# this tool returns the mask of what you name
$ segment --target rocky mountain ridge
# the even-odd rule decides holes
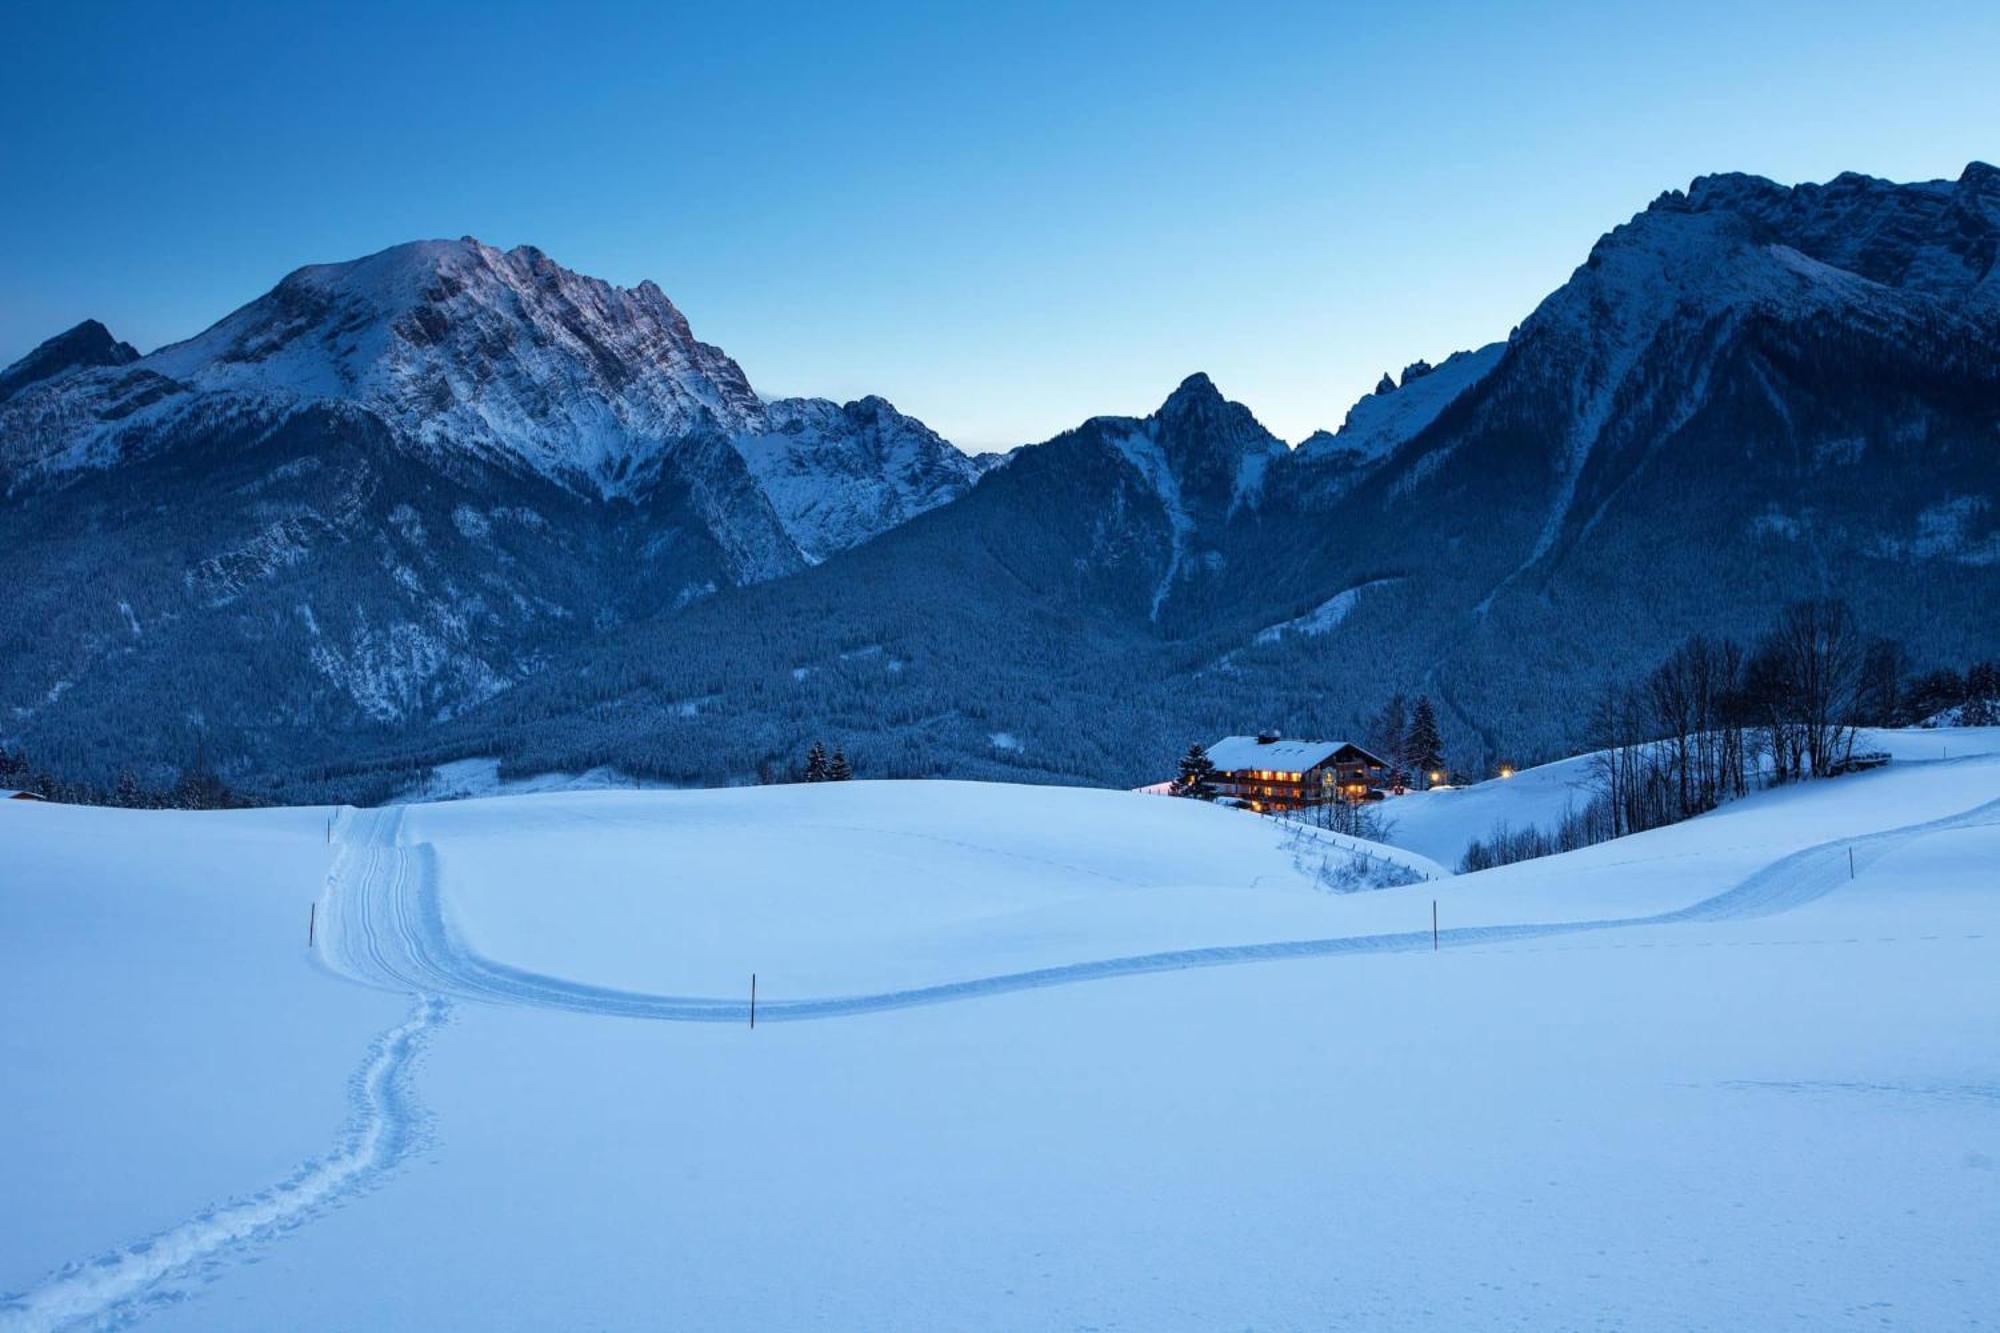
[[[2000,568],[2000,305],[1995,301],[1996,172],[1974,163],[1959,180],[1899,185],[1855,176],[1798,188],[1737,176],[1704,177],[1617,226],[1505,342],[1412,367],[1355,406],[1342,429],[1289,450],[1203,375],[1190,376],[1147,418],[1099,417],[991,466],[967,459],[882,401],[758,400],[732,361],[694,341],[665,297],[571,280],[532,252],[419,252],[440,278],[311,274],[228,327],[127,365],[77,365],[41,376],[0,403],[0,532],[22,648],[0,658],[0,701],[18,735],[90,758],[136,734],[166,763],[199,739],[288,792],[381,774],[477,753],[526,770],[620,765],[676,781],[742,780],[785,760],[802,736],[838,739],[873,772],[1124,782],[1150,776],[1194,737],[1260,728],[1350,734],[1393,689],[1433,694],[1461,763],[1571,748],[1590,693],[1691,631],[1748,634],[1793,597],[1838,594],[1921,661],[1991,657]],[[351,741],[324,739],[343,717],[367,723]]]

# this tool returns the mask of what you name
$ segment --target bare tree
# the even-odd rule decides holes
[[[1831,598],[1794,603],[1783,612],[1773,635],[1784,674],[1784,683],[1802,739],[1807,769],[1813,776],[1825,776],[1839,763],[1851,755],[1854,738],[1854,716],[1859,697],[1865,647],[1851,612],[1845,603]]]

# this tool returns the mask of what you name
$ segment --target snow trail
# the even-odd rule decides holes
[[[187,1286],[212,1278],[226,1262],[241,1259],[247,1250],[299,1225],[333,1205],[367,1189],[410,1154],[423,1135],[423,1117],[408,1089],[411,1067],[429,1034],[448,1019],[449,1004],[439,997],[419,997],[409,1019],[377,1038],[350,1084],[351,1120],[341,1142],[330,1155],[307,1161],[282,1182],[250,1196],[212,1207],[144,1240],[59,1269],[37,1288],[0,1298],[0,1330],[39,1333],[75,1325],[99,1328],[123,1326],[144,1314],[148,1308],[184,1299]]]
[[[360,982],[392,990],[428,992],[472,1001],[663,1021],[744,1023],[749,1019],[748,998],[679,996],[607,987],[518,968],[477,954],[448,926],[438,890],[435,857],[430,844],[404,842],[404,809],[354,811],[340,828],[354,833],[329,879],[322,952],[329,967]],[[1182,949],[1073,963],[876,993],[790,999],[760,998],[756,1011],[760,1022],[837,1018],[1098,980],[1204,967],[1310,958],[1425,950],[1434,946],[1431,930]],[[1605,930],[1767,916],[1786,912],[1832,892],[1848,880],[1848,854],[1862,867],[1912,840],[1947,829],[2000,823],[2000,800],[1949,817],[1813,846],[1782,858],[1719,894],[1674,911],[1634,917],[1447,928],[1436,936],[1439,946],[1463,947]]]

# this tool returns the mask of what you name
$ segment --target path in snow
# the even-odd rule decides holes
[[[375,1041],[351,1083],[352,1112],[347,1132],[332,1154],[306,1162],[284,1181],[249,1197],[210,1208],[147,1239],[61,1269],[40,1286],[18,1295],[0,1297],[0,1330],[51,1330],[81,1323],[93,1327],[119,1327],[140,1317],[151,1307],[185,1300],[187,1286],[207,1279],[251,1249],[370,1187],[408,1155],[422,1137],[423,1120],[408,1088],[411,1066],[429,1034],[447,1019],[448,1003],[435,997],[420,997],[410,1018]]]
[[[347,847],[329,880],[321,948],[332,969],[370,985],[500,1004],[680,1022],[746,1022],[750,1014],[747,998],[676,996],[610,988],[513,967],[472,951],[444,921],[432,846],[402,841],[403,809],[356,811],[342,820]],[[1455,928],[1440,931],[1435,943],[1457,947],[1612,929],[1760,917],[1786,912],[1831,892],[1848,880],[1850,854],[1857,870],[1917,838],[1948,829],[2000,823],[2000,799],[1950,817],[1822,844],[1788,855],[1718,895],[1674,911],[1635,917]],[[1124,976],[1224,965],[1351,954],[1409,951],[1433,947],[1432,932],[1420,931],[1175,950],[1060,965],[926,986],[857,995],[758,1001],[757,1016],[766,1021],[834,1018]]]
[[[256,1247],[369,1188],[408,1156],[423,1137],[424,1119],[409,1090],[411,1068],[427,1037],[449,1017],[448,997],[578,1012],[679,1021],[745,1021],[748,1007],[743,999],[666,996],[613,989],[512,968],[476,954],[452,933],[444,919],[433,848],[404,841],[405,811],[395,808],[342,814],[339,846],[322,901],[321,959],[337,974],[416,996],[411,1017],[376,1040],[352,1081],[349,1129],[332,1153],[304,1163],[286,1180],[254,1195],[216,1206],[138,1243],[65,1267],[35,1289],[0,1299],[0,1330],[51,1330],[72,1325],[121,1327],[156,1307],[185,1299],[189,1289],[248,1257]],[[1787,912],[1834,891],[1855,872],[1916,839],[1951,829],[2000,824],[2000,800],[1949,817],[1818,845],[1784,857],[1721,893],[1678,910],[1638,917],[1448,929],[1437,938],[1440,946],[1486,945],[1623,928],[1754,918]],[[772,1020],[838,1017],[1137,974],[1244,963],[1425,949],[1433,939],[1422,931],[1171,951],[1071,964],[874,994],[761,1002],[759,1016]]]

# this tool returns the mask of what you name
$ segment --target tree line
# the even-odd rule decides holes
[[[1451,780],[1444,756],[1446,748],[1430,696],[1420,695],[1412,708],[1405,694],[1399,692],[1393,695],[1367,727],[1366,748],[1392,765],[1392,785],[1413,785],[1424,788]]]
[[[231,787],[205,763],[198,760],[167,786],[142,784],[130,770],[122,771],[113,783],[105,785],[63,776],[39,767],[20,750],[0,748],[0,789],[27,791],[50,801],[69,804],[134,809],[177,810],[245,809],[258,803]]]
[[[1462,873],[1555,853],[1685,820],[1761,786],[1835,776],[1882,759],[1856,750],[1859,725],[1909,726],[1955,708],[1961,726],[1989,721],[1998,673],[1992,663],[1978,663],[1962,674],[1948,668],[1910,677],[1901,644],[1864,635],[1845,601],[1815,598],[1790,604],[1750,647],[1726,638],[1692,635],[1641,680],[1607,687],[1590,708],[1583,748],[1592,752],[1590,798],[1551,829],[1498,827],[1468,848],[1459,867]]]

